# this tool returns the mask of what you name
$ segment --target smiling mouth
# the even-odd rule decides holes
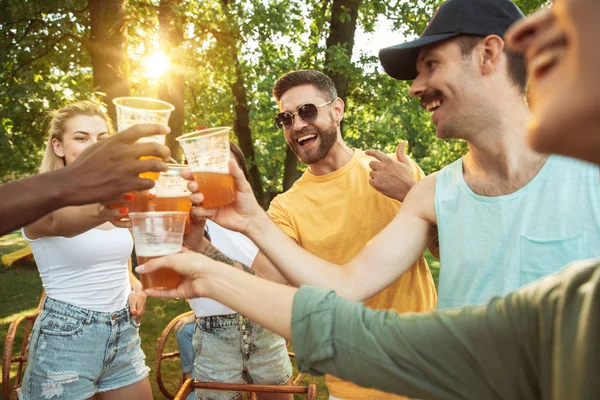
[[[423,104],[423,106],[427,112],[431,112],[432,113],[439,109],[442,104],[442,100],[440,99],[436,100],[433,100],[426,104]]]
[[[313,134],[307,134],[302,136],[297,139],[296,140],[300,147],[305,147],[314,142],[315,140],[316,142],[317,135]]]

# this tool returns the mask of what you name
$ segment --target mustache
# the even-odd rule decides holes
[[[422,95],[420,102],[422,107],[425,108],[425,105],[433,100],[438,98],[442,98],[442,94],[440,91],[436,90],[431,90],[433,91],[429,91]]]

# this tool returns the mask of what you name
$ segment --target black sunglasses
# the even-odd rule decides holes
[[[312,123],[317,119],[320,107],[333,103],[336,100],[333,100],[322,104],[316,105],[311,103],[307,103],[302,105],[298,107],[297,112],[292,113],[286,112],[279,113],[275,118],[274,121],[277,128],[282,129],[286,131],[290,129],[293,125],[294,121],[294,116],[297,115],[300,119],[306,123]]]

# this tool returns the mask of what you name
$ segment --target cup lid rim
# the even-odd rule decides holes
[[[117,97],[112,100],[113,104],[117,106],[132,110],[139,110],[159,112],[172,112],[176,107],[165,101],[158,99],[148,97],[126,96],[120,96],[122,97]],[[119,105],[117,101],[122,99],[139,100],[162,104],[167,106],[167,109],[161,110],[149,110],[141,108],[120,104]]]
[[[195,139],[199,137],[205,137],[213,135],[220,133],[225,130],[231,131],[231,127],[225,126],[220,126],[222,127],[217,127],[204,129],[183,134],[175,139],[176,141],[189,140]]]
[[[182,211],[151,211],[147,212],[131,212],[127,214],[131,217],[158,217],[169,216],[184,215],[188,215],[188,212]]]

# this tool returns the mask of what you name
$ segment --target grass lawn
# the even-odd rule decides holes
[[[33,261],[20,263],[8,268],[0,266],[0,322],[0,343],[4,343],[7,330],[12,320],[21,315],[34,312],[37,307],[42,289],[40,280],[35,263]],[[146,312],[140,331],[143,349],[147,356],[147,364],[152,370],[150,377],[155,398],[160,399],[164,398],[160,392],[156,383],[155,369],[157,340],[160,336],[164,328],[173,317],[189,310],[187,303],[182,300],[167,300],[148,298]],[[178,359],[171,359],[163,362],[162,371],[163,380],[174,394],[179,381],[179,368]],[[0,256],[25,247],[25,242],[17,232],[0,238]],[[318,387],[318,400],[326,400],[328,396],[323,377],[307,376],[302,383],[316,383]],[[437,286],[439,272],[439,262],[427,252],[427,259]],[[166,353],[177,349],[173,334],[165,347]],[[0,398],[4,395],[0,385]],[[22,339],[18,337],[17,344]]]

